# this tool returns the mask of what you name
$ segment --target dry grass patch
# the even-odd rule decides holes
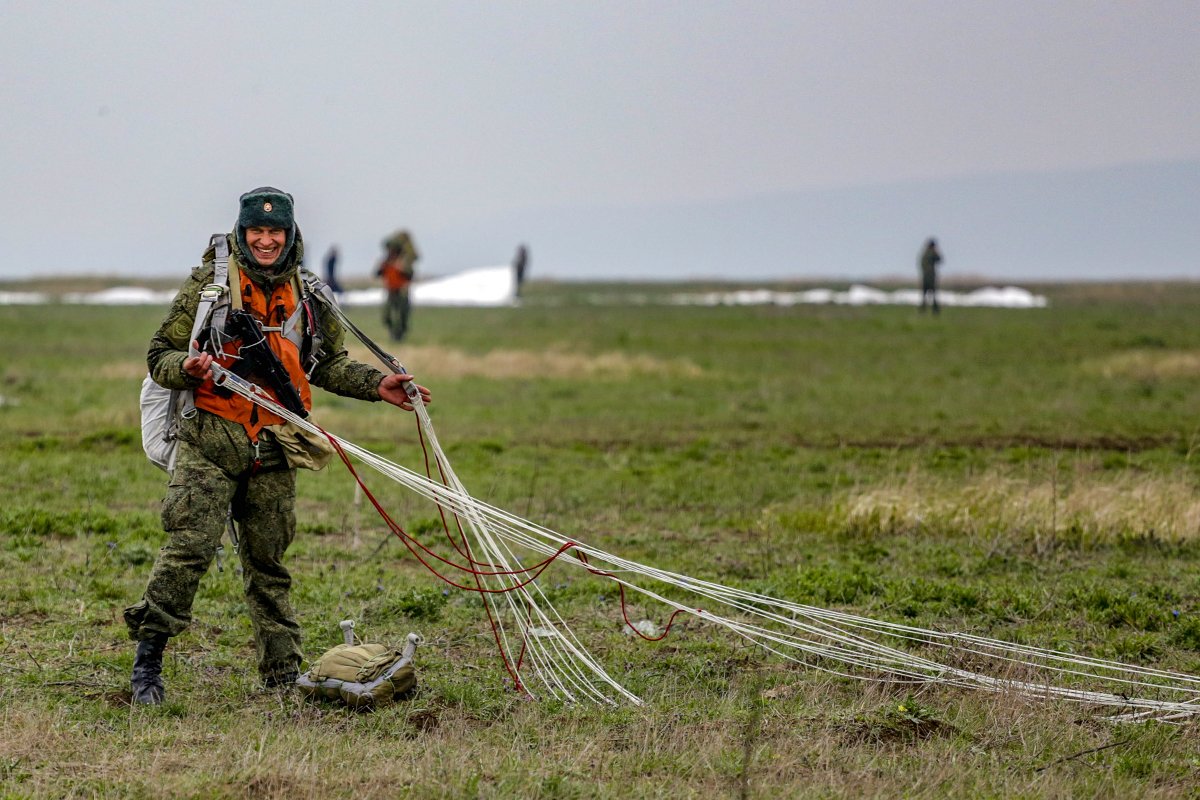
[[[139,360],[130,360],[112,361],[99,365],[98,372],[98,377],[107,380],[142,379],[147,373],[147,366],[144,358]]]
[[[1139,380],[1158,380],[1200,377],[1200,351],[1158,350],[1147,350],[1139,349],[1114,354],[1103,358],[1091,359],[1084,362],[1083,367],[1086,372],[1100,375],[1106,378],[1127,378]]]
[[[1173,541],[1187,541],[1200,537],[1200,499],[1192,482],[1181,478],[1122,473],[1114,476],[1079,475],[1059,485],[1048,479],[1019,479],[992,473],[954,484],[938,483],[927,475],[911,474],[901,482],[865,489],[848,496],[845,513],[851,524],[876,527],[889,532],[915,531],[925,527],[952,530],[969,535],[999,530],[1053,534],[1074,531],[1102,540],[1125,536],[1150,536]]]
[[[452,348],[433,346],[405,347],[394,349],[405,364],[423,379],[453,379],[469,377],[480,377],[496,379],[517,378],[555,378],[560,379],[623,378],[638,375],[649,375],[683,377],[700,377],[704,374],[701,368],[686,359],[665,360],[650,355],[615,352],[592,354],[570,352],[563,346],[554,346],[539,352],[525,350],[499,349],[476,355]],[[146,374],[145,360],[123,360],[104,363],[99,368],[99,377],[107,380],[140,379]],[[353,344],[347,347],[352,358],[376,366],[379,362],[364,346]]]
[[[477,355],[450,348],[434,346],[403,347],[399,354],[406,366],[422,379],[453,379],[469,377],[480,377],[496,379],[523,378],[592,379],[651,374],[659,376],[701,377],[704,370],[686,359],[663,360],[649,355],[612,352],[593,354],[570,352],[563,346],[552,346],[540,352],[525,350],[496,349]],[[347,348],[353,358],[368,363],[377,362],[365,348],[356,345]]]

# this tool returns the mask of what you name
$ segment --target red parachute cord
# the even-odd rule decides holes
[[[609,578],[616,582],[619,590],[620,597],[621,611],[625,624],[637,635],[647,641],[660,641],[668,635],[678,615],[684,613],[684,609],[677,609],[671,614],[661,635],[656,637],[651,637],[644,634],[630,620],[628,613],[624,583],[611,573],[594,568],[590,565],[585,552],[576,548],[575,557],[584,564],[586,569],[593,574]],[[703,614],[703,609],[694,609],[698,613]]]

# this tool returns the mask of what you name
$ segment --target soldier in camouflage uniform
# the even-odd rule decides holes
[[[244,589],[257,647],[257,670],[268,688],[296,681],[302,657],[300,632],[289,598],[291,579],[282,559],[295,534],[295,475],[271,423],[284,421],[237,396],[225,397],[212,386],[212,353],[188,354],[201,288],[213,282],[215,250],[211,246],[178,293],[168,314],[150,344],[147,361],[152,378],[166,388],[195,391],[196,415],[181,420],[176,464],[162,507],[162,525],[169,538],[157,559],[142,599],[123,612],[132,639],[138,643],[131,684],[134,703],[161,704],[165,693],[161,675],[162,654],[168,638],[180,634],[191,623],[191,607],[200,580],[214,558],[230,512],[240,528],[239,547]],[[303,240],[293,221],[292,196],[266,186],[243,195],[237,225],[229,237],[231,285],[239,272],[245,308],[294,313],[296,275],[303,257]],[[322,343],[320,356],[307,380],[297,358],[278,334],[265,334],[308,406],[310,382],[331,392],[368,401],[384,400],[407,410],[413,410],[404,388],[411,375],[388,375],[349,358],[343,346],[344,330],[331,313],[319,314]],[[257,319],[267,332],[270,319]],[[428,391],[417,386],[427,403]]]
[[[410,233],[406,230],[398,230],[382,242],[386,254],[377,266],[376,275],[382,278],[386,292],[383,310],[383,322],[393,341],[402,341],[408,329],[411,316],[410,288],[415,274],[415,264],[420,256]]]

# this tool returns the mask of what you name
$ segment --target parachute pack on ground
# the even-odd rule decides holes
[[[313,662],[309,670],[297,680],[297,684],[307,697],[339,700],[352,708],[367,710],[382,707],[409,693],[416,686],[416,674],[412,662],[420,637],[414,633],[409,633],[402,651],[382,644],[354,644],[353,621],[348,620],[341,623],[346,641],[327,651]]]

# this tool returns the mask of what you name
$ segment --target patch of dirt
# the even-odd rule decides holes
[[[128,708],[132,706],[132,696],[131,691],[118,691],[108,692],[102,695],[103,702],[110,707],[115,708]]]
[[[290,776],[279,774],[264,774],[251,777],[245,784],[243,796],[256,800],[269,797],[280,797],[299,796],[306,787],[301,782]]]
[[[774,700],[781,700],[790,698],[796,695],[798,691],[798,684],[784,684],[763,691],[759,694],[763,699]]]
[[[33,625],[47,620],[50,616],[44,611],[32,609],[0,614],[6,626],[12,626]]]
[[[427,733],[436,729],[440,723],[440,715],[434,710],[422,710],[409,715],[408,721],[415,731],[419,733]]]
[[[849,744],[869,744],[873,745],[906,744],[929,740],[935,737],[952,735],[958,732],[954,726],[936,719],[856,719],[837,727],[837,732],[842,740]]]

